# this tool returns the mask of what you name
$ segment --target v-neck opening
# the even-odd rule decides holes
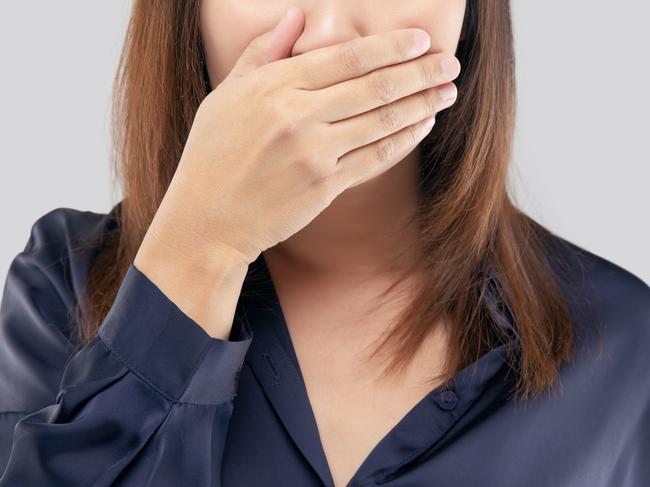
[[[489,309],[498,325],[510,332],[511,340],[490,350],[456,374],[448,387],[441,384],[432,389],[404,414],[396,424],[374,445],[344,487],[354,487],[380,484],[387,481],[399,471],[433,447],[478,398],[489,383],[489,379],[497,374],[506,362],[507,347],[518,342],[518,337],[510,321],[511,317],[489,290],[485,298]],[[264,255],[261,253],[252,266],[249,283],[255,304],[252,310],[252,325],[255,336],[248,362],[283,424],[303,454],[327,487],[334,487],[332,473],[325,454],[313,408],[281,304]],[[484,372],[477,383],[473,382],[477,368]]]

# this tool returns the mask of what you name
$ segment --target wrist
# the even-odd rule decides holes
[[[196,248],[191,251],[174,245],[167,239],[164,244],[145,238],[132,264],[145,275],[188,316],[198,324],[212,337],[227,340],[229,336],[236,306],[249,265],[235,251],[223,246],[217,245],[209,249]]]

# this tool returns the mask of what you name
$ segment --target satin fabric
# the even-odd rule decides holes
[[[132,264],[96,339],[81,347],[73,311],[94,251],[86,245],[99,234],[115,228],[118,205],[106,214],[59,207],[36,220],[24,250],[11,261],[0,310],[0,486],[240,487],[277,486],[334,487],[299,366],[263,253],[251,266],[242,290],[229,340],[211,338]],[[524,406],[507,397],[516,377],[507,359],[508,350],[520,357],[521,343],[510,313],[500,300],[491,280],[486,281],[485,308],[507,338],[457,374],[449,388],[436,387],[411,409],[371,451],[347,485],[353,487],[382,485],[396,487],[417,486],[650,487],[650,287],[634,274],[555,235],[548,243],[548,255],[575,317],[577,346],[574,360],[560,369],[560,389]]]

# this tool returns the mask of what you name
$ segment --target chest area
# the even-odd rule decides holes
[[[456,410],[459,420],[448,424],[443,421],[447,412],[436,408],[435,403],[420,409],[432,423],[420,421],[418,427],[402,428],[400,434],[391,438],[392,448],[383,448],[363,470],[361,479],[368,480],[370,472],[380,474],[383,468],[407,460],[419,445],[435,445],[435,452],[425,461],[418,461],[400,473],[394,485],[429,485],[430,481],[444,485],[485,485],[576,486],[637,485],[648,462],[632,461],[628,452],[638,449],[640,434],[635,425],[643,424],[642,411],[630,409],[630,394],[603,394],[603,387],[584,388],[585,380],[593,374],[580,368],[563,371],[564,393],[524,407],[503,399],[513,378],[506,380],[505,371],[495,378],[493,387],[467,403],[467,389],[459,389],[459,407],[470,404],[469,409]],[[310,400],[315,411],[320,439],[304,413],[309,407],[301,394],[286,401],[286,388],[280,397],[271,395],[268,409],[250,368],[245,368],[242,375],[243,385],[233,419],[228,452],[234,452],[225,460],[227,485],[323,485],[314,472],[324,479],[328,469],[336,486],[347,485],[373,446],[368,431],[377,431],[367,417],[377,420],[377,413],[350,413],[352,400],[338,406],[334,400],[318,400],[319,388],[312,388]],[[318,441],[322,443],[325,456],[314,450]],[[325,411],[327,404],[332,413],[318,413],[319,407]],[[278,471],[277,465],[285,465],[287,469]],[[286,365],[283,376],[290,375]],[[306,458],[314,469],[305,465]],[[283,406],[274,410],[270,405]],[[393,404],[395,397],[386,402]]]
[[[389,312],[374,314],[374,321],[368,322],[361,318],[356,321],[343,317],[340,312],[324,311],[299,317],[300,311],[286,307],[288,328],[322,446],[335,486],[345,486],[379,442],[393,430],[415,405],[424,399],[440,382],[432,379],[442,371],[448,344],[442,326],[436,327],[423,343],[406,369],[393,377],[382,377],[383,368],[389,361],[390,349],[382,351],[377,357],[370,359],[370,353],[378,343],[379,332],[389,326],[395,315]]]

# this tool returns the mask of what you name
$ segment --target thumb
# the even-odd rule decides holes
[[[249,44],[229,73],[228,77],[240,77],[245,75],[263,65],[288,57],[291,51],[297,37],[302,31],[303,18],[301,9],[296,6],[292,6],[286,11],[284,16],[277,22],[274,28],[254,38]]]

